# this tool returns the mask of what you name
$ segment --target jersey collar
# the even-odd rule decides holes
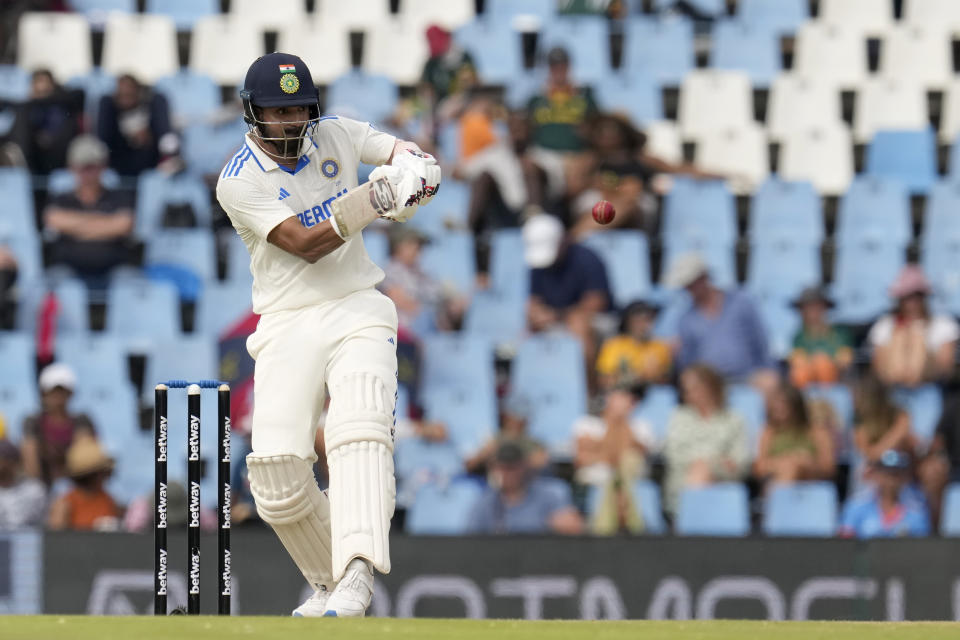
[[[308,138],[304,144],[306,150],[299,158],[296,167],[292,170],[282,166],[272,159],[262,150],[248,132],[245,144],[251,151],[261,170],[268,172],[277,169],[290,174],[295,174],[308,165],[311,161],[309,156],[318,148],[312,138]]]

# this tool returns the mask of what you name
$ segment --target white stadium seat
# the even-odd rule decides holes
[[[373,24],[366,32],[364,51],[364,68],[372,73],[383,75],[401,85],[413,85],[419,81],[425,63],[430,55],[425,36],[422,30],[401,20],[392,19]]]
[[[831,126],[841,122],[841,104],[840,95],[832,85],[818,81],[816,77],[804,76],[795,73],[782,74],[772,83],[767,114],[767,130],[772,140],[780,140],[790,132],[796,130],[805,130],[825,125]]]
[[[943,141],[947,143],[952,143],[960,133],[960,79],[956,79],[951,82],[946,89],[942,107],[940,136]]]
[[[799,29],[796,41],[795,50],[794,68],[796,72],[809,77],[816,77],[841,89],[853,89],[867,78],[867,59],[866,42],[858,32],[845,26],[809,22]]]
[[[169,16],[161,15],[110,13],[105,26],[102,68],[113,75],[129,73],[145,84],[151,84],[162,77],[174,74],[179,70],[176,27],[173,19]]]
[[[778,172],[782,179],[792,181],[809,181],[818,192],[824,195],[840,195],[848,188],[854,176],[853,146],[850,133],[846,126],[841,124],[805,130],[790,130],[784,137],[779,155]]]
[[[230,0],[230,13],[256,25],[261,29],[278,31],[302,24],[308,17],[305,0],[271,0],[267,3],[263,0]],[[279,51],[285,51],[284,49],[278,46]]]
[[[341,28],[348,28],[352,30],[365,31],[380,23],[390,20],[389,0],[320,0],[319,5],[315,10],[322,25],[335,25]]]
[[[698,141],[696,151],[696,163],[702,170],[721,173],[730,177],[728,184],[733,192],[739,194],[750,194],[769,174],[769,156],[767,140],[763,128],[754,122],[742,128],[712,131],[701,136]]]
[[[682,143],[677,126],[674,122],[667,120],[659,120],[648,123],[643,130],[647,138],[644,149],[645,153],[669,162],[678,164],[682,162]]]
[[[295,54],[302,58],[309,68],[314,82],[318,84],[328,84],[351,68],[350,55],[349,33],[335,26],[325,25],[319,21],[304,21],[286,26],[279,31],[277,47],[279,51]]]
[[[858,32],[861,36],[880,37],[894,24],[893,5],[892,0],[820,0],[819,19],[823,22],[833,24],[841,24]]]
[[[196,23],[192,34],[189,60],[191,70],[208,75],[221,85],[234,86],[242,82],[252,61],[264,54],[264,44],[262,31],[255,23],[234,15],[216,15],[199,19]]]
[[[942,90],[949,82],[953,74],[952,49],[950,36],[942,26],[897,25],[885,35],[880,52],[879,71],[883,76],[920,82],[929,90]]]
[[[743,129],[752,122],[752,87],[748,76],[744,72],[720,70],[698,70],[690,73],[684,78],[681,88],[678,118],[682,136],[686,139],[697,139],[701,136],[720,129]]]
[[[27,12],[21,16],[18,28],[18,41],[17,65],[29,71],[44,68],[51,71],[58,82],[65,82],[72,77],[89,73],[92,68],[92,50],[90,25],[82,15],[65,13]]]
[[[859,90],[856,103],[854,118],[854,134],[856,142],[868,142],[876,131],[883,129],[921,129],[928,126],[926,91],[920,84],[910,80],[901,80],[889,78],[870,78]]]
[[[954,0],[905,0],[903,11],[903,22],[909,24],[940,28],[949,32],[960,32],[960,4]]]
[[[444,0],[440,2],[433,0],[401,0],[399,10],[400,17],[412,24],[422,24],[424,28],[432,24],[436,24],[452,31],[469,22],[475,18],[475,0]]]

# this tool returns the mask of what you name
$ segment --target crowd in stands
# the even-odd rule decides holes
[[[686,35],[684,56],[722,40],[730,24],[760,30],[757,1],[450,2],[463,16],[403,23],[410,1],[376,1],[376,19],[397,20],[421,53],[414,78],[392,68],[390,78],[355,63],[377,53],[377,29],[345,20],[339,31],[365,31],[361,55],[333,78],[306,51],[327,112],[368,120],[435,153],[445,170],[442,191],[407,226],[374,225],[364,233],[366,249],[387,274],[380,287],[398,309],[397,526],[413,534],[716,534],[775,533],[874,537],[960,533],[960,405],[954,397],[959,310],[924,244],[939,212],[938,187],[905,188],[881,170],[842,184],[797,169],[790,134],[774,133],[775,83],[798,76],[780,64],[801,32],[838,13],[833,0],[820,0],[817,21],[805,0],[785,2],[764,27],[776,43],[775,81],[735,76],[768,99],[770,138],[780,144],[779,177],[741,163],[744,140],[758,134],[765,159],[768,140],[755,116],[728,136],[729,103],[709,104],[710,71],[677,62],[654,45],[673,28]],[[143,531],[150,526],[152,491],[150,392],[156,381],[187,377],[228,379],[234,388],[235,461],[249,448],[250,360],[243,343],[257,320],[249,308],[247,257],[210,190],[243,138],[235,78],[199,72],[201,24],[217,16],[178,17],[180,55],[188,65],[173,76],[154,77],[119,68],[109,54],[110,18],[92,59],[104,64],[82,77],[64,77],[35,63],[6,70],[28,80],[20,94],[0,97],[0,354],[17,367],[0,373],[0,526]],[[808,151],[840,129],[844,155],[854,155],[837,85],[827,134],[812,136]],[[235,523],[257,520],[240,461],[234,479]],[[286,3],[309,9],[310,28],[327,29],[329,0]],[[601,198],[616,205],[615,221],[601,227],[589,213]],[[186,492],[174,479],[169,489],[170,513],[185,512]],[[601,58],[576,43],[602,25]],[[285,30],[267,26],[267,43],[295,42]],[[23,61],[30,42],[0,53],[12,64]],[[787,524],[773,519],[775,500],[797,515]],[[70,2],[34,2],[31,10],[68,10]],[[629,37],[660,28],[648,47]],[[16,21],[5,18],[0,28],[15,41]],[[146,1],[146,16],[164,15],[159,3]],[[904,2],[890,2],[890,15],[904,16]],[[213,104],[191,102],[213,88]],[[208,476],[203,504],[216,499]],[[799,49],[793,66],[811,64]],[[656,105],[642,106],[649,86]]]

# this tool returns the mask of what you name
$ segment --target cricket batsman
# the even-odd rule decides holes
[[[363,616],[372,598],[373,571],[390,572],[389,531],[395,500],[395,484],[392,458],[397,365],[396,352],[397,315],[393,302],[373,288],[385,275],[368,257],[360,232],[377,217],[403,223],[437,191],[442,176],[434,159],[413,144],[374,129],[371,125],[335,116],[320,117],[318,94],[306,65],[298,56],[273,52],[251,63],[240,95],[249,129],[242,147],[226,165],[218,180],[217,197],[251,254],[253,310],[262,317],[246,345],[255,362],[252,453],[246,457],[250,485],[260,518],[269,523],[315,593],[292,613],[296,616]],[[331,398],[324,433],[330,480],[328,495],[320,490],[313,477],[315,435],[325,402],[325,387]],[[368,184],[358,187],[357,170],[360,162],[376,165]]]

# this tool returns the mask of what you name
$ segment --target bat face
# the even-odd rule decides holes
[[[343,196],[335,200],[332,206],[334,223],[338,227],[341,237],[345,238],[359,231],[370,222],[376,218],[384,215],[394,207],[396,197],[392,186],[386,178],[380,178],[356,187]]]

